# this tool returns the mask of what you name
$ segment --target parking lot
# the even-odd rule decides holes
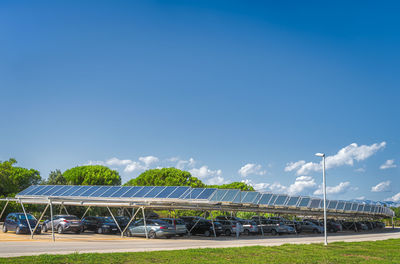
[[[323,235],[306,234],[273,236],[269,235],[241,236],[239,238],[222,236],[217,238],[211,237],[194,236],[188,237],[178,237],[170,239],[164,239],[150,240],[143,238],[121,237],[117,235],[110,235],[90,233],[86,233],[78,235],[74,234],[56,234],[56,242],[51,242],[51,233],[45,233],[38,235],[31,239],[29,235],[18,235],[12,233],[0,233],[0,257],[5,257],[46,254],[65,254],[77,252],[83,253],[96,252],[129,252],[146,251],[169,250],[200,248],[215,248],[230,247],[253,246],[257,245],[264,246],[273,246],[288,243],[306,244],[311,243],[319,243],[323,241]],[[377,231],[355,232],[348,231],[335,233],[329,235],[329,242],[340,241],[373,241],[394,238],[400,238],[400,228],[387,228]]]

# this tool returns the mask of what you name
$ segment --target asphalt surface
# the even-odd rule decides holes
[[[241,236],[238,240],[234,237],[224,237],[212,238],[198,237],[148,240],[140,238],[125,238],[121,239],[116,236],[91,234],[87,234],[83,236],[77,235],[69,235],[58,236],[56,242],[52,242],[50,234],[41,235],[32,240],[27,236],[22,237],[8,232],[6,237],[0,237],[0,257],[8,257],[47,254],[87,253],[94,252],[100,253],[111,252],[130,252],[147,251],[170,250],[200,248],[217,248],[230,247],[253,246],[257,245],[266,246],[270,246],[281,245],[287,243],[299,244],[320,243],[324,240],[322,235],[308,235],[304,234],[300,235],[276,236]],[[357,241],[369,241],[384,240],[392,238],[400,238],[400,228],[392,229],[386,228],[385,230],[374,232],[363,232],[359,233],[351,232],[333,234],[329,234],[328,239],[329,242],[342,241],[350,242]],[[19,241],[10,241],[7,237],[15,237],[19,237]]]

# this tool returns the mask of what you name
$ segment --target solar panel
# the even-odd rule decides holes
[[[66,185],[64,186],[58,190],[54,192],[53,192],[51,196],[60,196],[74,186],[70,186]]]
[[[206,189],[204,188],[193,188],[185,195],[184,199],[195,199]]]
[[[72,196],[76,196],[81,197],[83,193],[84,193],[92,187],[90,186],[81,186],[81,188],[80,188],[71,195]]]
[[[347,202],[346,201],[344,210],[346,211],[350,211],[351,209],[352,202],[351,204],[351,202]]]
[[[90,195],[94,192],[100,187],[96,186],[90,186],[90,188],[86,189],[81,195],[82,197],[86,197]]]
[[[118,198],[122,196],[125,193],[133,187],[130,186],[122,186],[122,187],[112,194],[109,196],[113,198]]]
[[[253,202],[258,195],[260,193],[256,192],[245,192],[246,195],[241,199],[241,202],[244,203],[253,203]]]
[[[49,186],[44,186],[36,191],[35,192],[33,195],[42,195],[46,192],[54,187],[53,185],[47,185]]]
[[[336,209],[338,202],[333,200],[330,200],[327,207],[329,209]]]
[[[274,205],[275,205],[279,206],[284,205],[285,202],[288,196],[286,195],[279,195],[276,199],[274,203]]]
[[[362,204],[360,204],[357,211],[363,211],[364,209],[364,205]]]
[[[337,206],[336,209],[337,210],[343,210],[345,205],[345,202],[341,201],[339,201]]]
[[[208,188],[204,190],[196,199],[209,199],[212,194],[218,189],[215,188]]]
[[[143,196],[146,198],[153,198],[157,196],[164,188],[165,190],[165,186],[155,186],[154,188],[145,195]]]
[[[353,203],[351,209],[351,211],[357,211],[358,207],[358,203]]]
[[[298,206],[301,207],[308,207],[309,201],[310,203],[310,198],[308,197],[301,197],[301,198],[300,202]]]
[[[313,208],[320,208],[320,205],[322,200],[320,199],[311,199],[310,207]]]
[[[222,189],[218,189],[214,194],[212,198],[210,199],[213,201],[221,201],[224,196],[225,196],[228,191],[229,190]]]
[[[232,202],[236,196],[240,193],[240,190],[234,189],[230,190],[227,190],[226,194],[224,196],[221,200],[221,201],[228,202]]]
[[[269,202],[272,196],[272,194],[270,193],[266,193],[265,195],[264,193],[258,202],[258,204],[262,204],[267,205]]]
[[[90,197],[98,197],[105,192],[108,188],[108,186],[97,186],[98,188],[93,192],[91,192],[93,193],[88,196]],[[69,189],[68,193],[70,191]]]
[[[364,208],[364,212],[370,212],[371,210],[371,206],[369,205],[365,205]]]
[[[182,187],[177,187],[167,198],[173,199],[177,199],[183,197],[187,191],[188,192],[190,189],[190,187],[186,186],[180,186]],[[198,194],[197,196],[199,196]]]
[[[64,196],[75,196],[75,193],[83,187],[81,186],[73,186],[72,188],[67,191],[67,192],[62,195]]]
[[[178,187],[174,186],[168,186],[157,195],[156,198],[166,198]]]
[[[54,187],[46,191],[41,195],[44,195],[51,196],[52,194],[53,193],[62,188],[64,186],[60,185],[55,185],[57,186],[52,186]]]
[[[123,187],[117,186],[113,186],[111,187],[106,191],[102,194],[101,193],[100,197],[110,197],[117,191]]]
[[[143,198],[144,196],[154,188],[154,186],[144,186],[144,187],[132,196],[131,197]]]
[[[132,187],[124,193],[119,196],[121,197],[133,197],[137,192],[143,188],[142,186],[134,186]]]
[[[290,196],[286,204],[288,206],[296,206],[298,201],[299,201],[299,198],[301,197],[297,196],[292,196],[291,198]]]
[[[19,193],[17,194],[20,195],[24,195],[28,194],[28,193],[33,191],[35,189],[39,187],[36,185],[32,185],[30,186],[26,189],[25,189]]]

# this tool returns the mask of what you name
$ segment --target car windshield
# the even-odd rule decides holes
[[[21,214],[22,215],[18,215],[19,220],[26,220],[26,219],[25,215]],[[27,214],[28,220],[36,220],[36,218],[29,214]]]

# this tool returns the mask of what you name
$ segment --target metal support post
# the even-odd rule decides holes
[[[29,228],[31,235],[33,234],[31,226],[26,213],[25,209],[21,200],[19,199],[21,205],[25,216],[25,220],[27,221],[27,224]]]
[[[113,219],[121,233],[122,233],[122,231],[120,227],[113,214],[109,207],[107,205],[107,208]]]
[[[49,206],[49,204],[47,204],[45,208],[38,221],[37,222],[37,223],[34,229],[33,230],[32,234],[31,235],[32,240],[34,235],[34,234],[36,230],[39,225],[41,220],[43,217]]]
[[[212,212],[211,210],[210,213],[212,225],[214,236],[215,238],[216,236],[215,225],[214,224]]]
[[[258,213],[259,218],[259,222],[261,230],[262,236],[264,236],[264,234],[263,225],[262,225],[260,213]]]
[[[0,220],[1,218],[4,213],[9,202],[8,200],[7,200],[5,205],[2,210],[0,214]]]
[[[53,212],[53,208],[51,200],[49,201],[50,207],[50,212],[51,216],[50,216],[52,232],[52,238],[53,242],[55,241],[54,226]]]
[[[145,231],[146,239],[148,239],[148,234],[146,221],[145,212],[145,210],[143,206],[142,209],[143,216]]]
[[[130,219],[132,216],[130,212],[129,213],[129,209],[128,211],[124,206],[123,211],[126,211],[129,216]]]
[[[189,231],[189,236],[191,233],[191,232],[193,229],[198,223],[201,219],[200,216],[199,218]]]
[[[131,223],[133,221],[140,210],[137,210],[135,214],[134,212],[134,214],[131,218],[124,230],[122,231],[121,236],[122,238],[124,234],[127,229]]]
[[[64,203],[62,203],[62,207],[63,207],[67,215],[69,215],[69,214],[65,206],[64,207]]]
[[[392,219],[391,223],[392,221],[392,229],[396,228],[395,227],[394,220],[394,218],[393,215],[391,221]]]
[[[81,216],[81,221],[83,219],[91,207],[90,205],[85,211],[82,217]]]

